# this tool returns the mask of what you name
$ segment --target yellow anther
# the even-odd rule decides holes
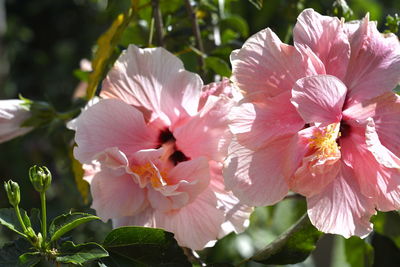
[[[152,164],[148,162],[149,163],[147,163],[143,165],[133,166],[131,169],[132,171],[142,178],[143,179],[148,181],[146,182],[150,182],[153,187],[156,188],[167,185],[168,183],[166,176],[166,173],[162,171],[158,171],[158,169]]]
[[[324,158],[335,157],[340,156],[339,152],[340,148],[336,141],[338,137],[340,137],[339,127],[339,123],[333,123],[323,128],[319,128],[315,130],[314,135],[310,140],[310,147],[316,149],[317,154],[318,158]]]

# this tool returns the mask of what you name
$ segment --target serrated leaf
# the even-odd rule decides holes
[[[352,266],[350,267],[365,267],[372,266],[373,262],[373,254],[374,252],[373,247],[364,240],[358,237],[355,237],[355,236],[345,240],[345,250],[346,258],[347,262]]]
[[[51,222],[49,229],[49,234],[51,237],[50,243],[51,242],[58,240],[61,236],[80,225],[87,222],[94,220],[100,219],[100,218],[91,214],[81,213],[77,212],[77,213],[64,214],[57,217]]]
[[[247,0],[254,5],[257,9],[261,9],[263,5],[263,0]]]
[[[133,264],[140,266],[153,265],[191,266],[186,257],[174,238],[172,233],[160,229],[140,227],[135,227],[123,227],[115,229],[108,234],[104,240],[103,245],[110,253],[129,261]]]
[[[39,252],[28,252],[19,256],[19,264],[22,266],[34,266],[41,261],[42,257]]]
[[[92,62],[93,71],[90,73],[88,80],[87,94],[86,97],[89,101],[95,95],[96,89],[100,81],[106,73],[108,69],[108,67],[112,60],[112,56],[124,30],[125,30],[133,16],[133,12],[131,8],[129,11],[123,14],[119,14],[112,24],[110,28],[103,34],[99,38],[97,42],[98,47]]]
[[[62,244],[56,259],[57,262],[66,263],[70,263],[80,265],[82,265],[87,262],[93,260],[105,257],[109,256],[108,255],[107,251],[99,244],[93,242],[75,245],[72,241],[67,241]]]
[[[25,235],[19,221],[14,209],[15,208],[2,208],[4,209],[0,209],[0,224],[6,227],[20,235],[25,236]],[[26,227],[31,226],[30,220],[26,213],[27,212],[22,209],[20,209],[21,216],[24,222]]]
[[[211,69],[216,73],[222,76],[229,77],[230,77],[231,73],[231,71],[228,64],[223,60],[221,58],[215,57],[207,57],[205,58],[206,66]]]
[[[322,235],[311,223],[306,213],[300,220],[290,228],[262,250],[250,258],[250,260],[266,264],[293,264],[304,261],[316,247],[316,243]]]
[[[29,251],[31,244],[23,238],[20,238],[16,240],[16,241],[5,244],[0,250],[0,266],[5,267],[13,267],[18,266],[20,265],[19,256]]]

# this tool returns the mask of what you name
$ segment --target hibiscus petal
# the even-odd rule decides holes
[[[297,81],[294,86],[292,92],[292,98],[291,100],[293,104],[297,109],[304,121],[308,123],[321,123],[328,124],[340,121],[342,116],[342,109],[346,96],[347,88],[340,80],[333,76],[327,75],[318,75],[316,76],[306,77]]]
[[[155,222],[154,213],[153,209],[149,208],[147,208],[133,216],[122,217],[116,218],[112,220],[113,226],[113,228],[115,228],[123,226],[136,226],[153,227],[157,227]]]
[[[308,210],[308,214],[312,223],[321,231],[326,233],[339,234],[347,238],[354,235],[364,237],[372,231],[372,225],[369,221],[370,217],[375,213],[374,206],[371,200],[366,197],[362,194],[352,170],[344,164],[342,164],[338,176],[321,193],[307,199]]]
[[[307,69],[302,57],[300,53],[292,46],[282,43],[276,35],[271,29],[267,28],[255,34],[246,41],[242,48],[231,53],[231,60],[233,72],[232,79],[240,89],[246,92],[246,96],[254,100],[261,101],[266,97],[274,96],[291,89],[295,81],[300,78],[305,76]]]
[[[128,49],[123,52],[104,81],[101,96],[107,98],[117,98],[138,107],[143,107],[151,112],[154,112],[152,118],[161,117],[167,125],[172,124],[182,117],[196,114],[202,88],[203,84],[201,78],[196,74],[184,70],[183,62],[163,48],[153,48],[141,49],[133,45],[129,45]]]
[[[376,29],[376,23],[370,23],[367,15],[361,23],[359,28],[353,34],[350,39],[351,49],[351,56],[347,73],[344,82],[347,86],[349,90],[348,97],[349,104],[363,101],[375,97],[391,90],[400,82],[400,44],[397,38],[393,34],[383,35]]]
[[[296,133],[298,131],[304,126],[304,122],[293,105],[289,102],[290,92],[286,92],[272,98],[266,98],[263,103],[253,103],[245,102],[232,108],[229,117],[231,121],[229,126],[231,131],[242,145],[255,150],[279,137]]]
[[[176,145],[177,149],[183,152],[187,156],[191,158],[202,156],[218,161],[223,161],[224,158],[227,152],[227,148],[231,137],[228,126],[228,113],[233,103],[229,99],[213,96],[209,96],[205,105],[199,113],[180,127],[175,128],[173,134],[176,139]]]
[[[220,175],[215,175],[210,182],[210,188],[215,194],[217,198],[217,208],[224,210],[225,217],[225,221],[222,225],[220,233],[218,238],[221,238],[231,232],[240,233],[244,231],[248,227],[250,222],[249,217],[253,210],[253,208],[242,204],[239,199],[235,196],[230,191],[226,191],[222,174],[222,170],[220,168]]]
[[[295,46],[308,46],[321,60],[325,67],[327,74],[333,75],[341,79],[345,76],[350,56],[350,47],[348,39],[342,28],[342,24],[337,17],[323,16],[311,9],[305,9],[298,17],[293,32],[293,37]]]
[[[158,132],[146,126],[142,113],[135,108],[121,101],[113,99],[105,99],[89,108],[80,115],[76,125],[76,131],[75,140],[78,145],[74,152],[75,157],[83,163],[89,163],[95,155],[111,147],[116,147],[128,156],[139,150],[149,148],[155,148],[158,144]]]
[[[95,209],[97,214],[105,221],[111,218],[117,218],[127,216],[135,215],[135,213],[139,212],[148,204],[145,200],[145,191],[138,186],[134,181],[131,175],[127,174],[121,174],[111,169],[102,166],[101,171],[95,174],[91,181],[91,192],[93,199],[92,208]]]
[[[378,135],[381,143],[400,158],[400,136],[397,131],[398,131],[400,124],[400,97],[394,93],[389,92],[382,95],[366,101],[353,105],[344,111],[343,114],[349,120],[357,120],[366,121],[369,117],[373,118]]]
[[[367,125],[353,129],[351,135],[341,141],[342,150],[342,154],[346,164],[353,167],[355,173],[360,187],[363,194],[371,199],[378,209],[383,211],[396,210],[400,208],[400,160],[382,145],[375,130],[373,121],[369,119]]]
[[[235,140],[231,143],[229,150],[228,157],[225,164],[224,177],[227,190],[232,190],[235,195],[245,204],[253,206],[261,206],[274,204],[281,200],[288,192],[288,188],[287,181],[301,162],[302,157],[301,152],[296,150],[297,139],[292,137],[286,137],[278,139],[266,146],[255,151],[243,146]]]
[[[14,138],[25,134],[33,129],[32,127],[21,127],[21,124],[31,116],[30,112],[24,108],[20,105],[25,101],[13,99],[11,100],[0,100],[0,143],[5,142]]]
[[[194,202],[178,210],[166,213],[162,212],[156,212],[155,215],[156,225],[169,231],[174,233],[179,245],[184,247],[188,247],[195,250],[200,250],[204,248],[209,241],[217,240],[221,227],[221,225],[224,221],[224,215],[223,211],[217,208],[217,200],[214,194],[211,190],[206,190],[198,196]]]

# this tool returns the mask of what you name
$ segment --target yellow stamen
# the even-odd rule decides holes
[[[149,163],[147,163],[143,165],[134,166],[130,169],[144,180],[151,183],[152,187],[157,188],[170,184],[168,182],[166,173],[162,171],[160,171],[152,164],[148,162]]]
[[[339,123],[333,123],[323,128],[319,128],[315,130],[314,135],[310,140],[310,147],[315,148],[317,153],[317,157],[321,159],[322,158],[336,157],[340,156],[339,152],[340,148],[336,141],[338,137],[340,137],[339,127]]]

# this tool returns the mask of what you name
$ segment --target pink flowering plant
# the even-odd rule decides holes
[[[400,80],[400,44],[397,34],[400,20],[397,14],[387,17],[385,27],[378,27],[373,9],[370,13],[355,6],[353,10],[342,0],[335,0],[329,8],[319,8],[315,0],[280,2],[274,12],[261,1],[177,1],[149,0],[115,4],[115,11],[127,10],[115,17],[109,28],[98,38],[91,60],[76,59],[82,66],[73,72],[79,82],[66,100],[60,79],[43,97],[47,101],[36,101],[20,96],[19,100],[0,100],[0,143],[4,152],[8,146],[15,148],[15,153],[0,153],[11,157],[22,149],[30,152],[29,164],[48,159],[55,176],[45,167],[30,167],[29,181],[39,194],[22,194],[27,179],[5,181],[3,198],[13,208],[0,208],[0,230],[7,227],[15,236],[6,232],[4,237],[16,240],[0,246],[0,266],[59,266],[63,264],[88,266],[254,266],[254,262],[270,265],[294,264],[304,262],[304,266],[325,266],[335,261],[338,266],[397,266],[400,246],[400,118],[400,99],[398,95]],[[319,244],[335,247],[333,259],[322,250],[313,251]],[[29,213],[19,206],[30,206],[41,205]],[[256,18],[274,17],[261,25]],[[61,47],[57,53],[67,55],[69,50]],[[56,89],[63,97],[54,103]],[[7,170],[5,177],[19,174]],[[61,210],[70,208],[70,212],[59,215]],[[92,1],[102,9],[101,1]],[[341,249],[345,256],[336,255]]]

